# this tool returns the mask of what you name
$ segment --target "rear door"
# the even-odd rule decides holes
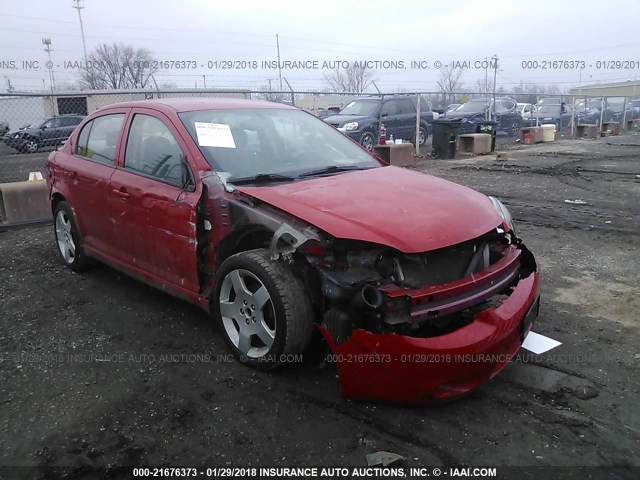
[[[134,109],[126,127],[128,132],[125,149],[118,167],[111,178],[110,192],[111,204],[111,225],[114,231],[118,260],[137,269],[145,276],[157,282],[172,284],[176,288],[191,293],[197,293],[199,289],[197,261],[196,222],[196,207],[200,194],[200,185],[195,189],[193,170],[189,165],[185,154],[189,150],[183,137],[165,115],[154,110]]]
[[[69,200],[77,221],[86,247],[107,254],[112,254],[113,231],[110,222],[110,192],[109,181],[114,171],[119,150],[121,136],[127,109],[115,110],[95,118],[83,126],[74,144],[71,158],[61,160],[62,174],[65,178],[70,194]]]
[[[79,125],[82,121],[82,117],[72,116],[67,116],[65,117],[60,117],[60,126],[58,129],[58,136],[60,141],[64,141],[71,135],[77,125]]]

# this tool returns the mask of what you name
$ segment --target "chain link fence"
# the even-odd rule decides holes
[[[433,119],[443,115],[447,117],[483,116],[498,122],[499,135],[506,141],[512,141],[522,127],[554,123],[559,136],[572,137],[577,124],[601,125],[606,122],[620,122],[621,129],[632,127],[632,122],[640,117],[640,100],[626,97],[592,97],[563,95],[509,94],[479,92],[443,94],[439,92],[391,93],[366,94],[321,92],[267,91],[195,89],[190,90],[138,91],[99,91],[46,94],[0,94],[0,183],[28,180],[30,172],[39,171],[44,175],[47,156],[68,137],[82,118],[102,107],[116,103],[138,100],[183,97],[209,97],[265,100],[292,105],[327,120],[333,125],[344,130],[346,123],[352,123],[345,132],[355,140],[364,142],[366,131],[371,134],[371,141],[376,142],[380,120],[391,130],[395,118],[408,107],[405,99],[413,99],[413,111],[395,131],[398,139],[414,142],[426,134],[423,153],[430,151],[430,125]],[[356,119],[368,116],[376,117],[365,132],[354,128],[355,121],[347,121],[348,113]],[[368,110],[360,105],[367,100],[376,105],[387,105],[387,100],[398,100],[386,113],[382,107],[372,107]],[[422,133],[420,122],[416,122],[415,107],[418,97],[422,116],[429,125]],[[375,108],[382,108],[382,118],[378,119],[380,111]]]

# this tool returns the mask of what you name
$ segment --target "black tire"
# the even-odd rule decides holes
[[[368,131],[367,131],[362,134],[362,135],[359,140],[360,145],[362,145],[365,149],[369,151],[373,151],[373,146],[375,145],[376,141],[374,136],[372,132]]]
[[[420,126],[419,131],[419,136],[418,138],[414,138],[414,143],[413,141],[414,146],[418,143],[420,147],[424,146],[428,137],[428,130],[425,126]],[[422,142],[419,141],[420,137],[421,135],[422,137]]]
[[[40,146],[40,142],[37,139],[33,138],[29,138],[24,144],[23,148],[23,152],[26,153],[35,153],[39,150]]]
[[[517,136],[521,127],[520,121],[516,120],[514,121],[513,121],[508,133],[511,136]]]
[[[211,303],[211,310],[216,324],[220,325],[225,341],[240,362],[254,368],[268,370],[278,367],[293,360],[291,356],[301,354],[305,351],[312,337],[314,325],[311,303],[304,290],[303,282],[283,262],[271,260],[268,249],[256,249],[233,255],[224,261],[217,272],[214,293]],[[236,286],[231,287],[233,293],[229,293],[229,284],[235,274],[247,276],[241,281],[249,292],[256,287],[252,295],[265,286],[268,293],[268,300],[261,308],[250,313],[241,313],[242,303],[235,292]],[[269,346],[261,340],[259,333],[241,334],[241,330],[246,331],[260,327],[260,319],[264,319],[264,324],[274,331],[273,343]],[[248,348],[240,346],[242,336],[250,338]],[[221,300],[227,305],[226,310],[230,313],[223,318]],[[252,300],[245,304],[246,312],[253,308]],[[254,286],[248,285],[246,280],[254,281]],[[250,315],[258,315],[258,321]]]
[[[54,238],[63,263],[73,271],[81,271],[86,269],[91,266],[92,262],[90,258],[86,256],[83,246],[83,242],[72,211],[70,207],[66,201],[60,201],[55,206],[53,211],[54,219]],[[61,231],[66,224],[61,223],[62,219],[65,219],[69,227],[67,231],[67,236],[72,240],[74,248],[73,255],[65,255],[63,252],[63,245],[61,245]]]

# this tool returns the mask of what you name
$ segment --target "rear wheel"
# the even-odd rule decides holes
[[[311,304],[304,290],[302,281],[282,262],[271,260],[267,249],[257,249],[234,255],[225,260],[217,273],[215,295],[212,304],[212,311],[217,320],[221,324],[225,340],[238,359],[249,366],[262,369],[271,369],[292,361],[291,356],[303,353],[308,345],[313,333],[313,320]]]
[[[424,145],[428,137],[428,132],[426,128],[422,126],[419,129],[418,140],[418,144],[421,148]],[[415,141],[414,144],[415,146]]]
[[[512,123],[508,132],[510,136],[517,136],[521,127],[520,122],[516,120],[515,119]]]
[[[80,271],[85,269],[90,266],[91,262],[89,258],[84,254],[83,242],[78,230],[73,213],[69,205],[65,201],[61,201],[55,205],[54,212],[54,231],[55,237],[61,257],[66,266],[75,271]]]

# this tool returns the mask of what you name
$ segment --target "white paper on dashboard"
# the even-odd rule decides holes
[[[522,347],[536,354],[541,354],[546,352],[562,344],[563,343],[537,333],[530,331],[522,345]]]
[[[236,148],[233,136],[229,125],[203,122],[194,122],[199,146],[210,147]]]

